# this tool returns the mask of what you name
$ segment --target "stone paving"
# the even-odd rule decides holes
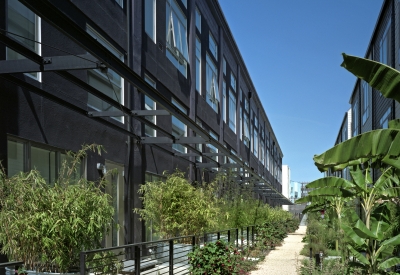
[[[306,216],[304,216],[300,225],[299,229],[294,233],[288,234],[288,236],[284,241],[283,245],[270,252],[266,257],[264,261],[259,263],[257,267],[258,269],[249,273],[252,275],[297,275],[296,266],[300,264],[296,262],[301,260],[304,256],[299,255],[300,252],[304,245],[305,244],[301,242],[306,232],[306,226],[304,222],[306,220]]]

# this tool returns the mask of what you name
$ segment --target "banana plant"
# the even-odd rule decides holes
[[[382,273],[388,268],[400,263],[400,258],[392,256],[395,246],[400,245],[400,235],[389,238],[384,234],[389,227],[388,204],[397,201],[400,194],[399,180],[400,170],[400,120],[389,121],[389,128],[376,130],[361,134],[335,146],[322,154],[314,156],[314,163],[320,171],[338,171],[348,167],[351,175],[351,181],[335,177],[329,177],[317,180],[309,184],[306,188],[314,188],[306,197],[301,199],[297,202],[311,202],[305,211],[312,211],[325,204],[334,207],[335,203],[340,207],[335,211],[341,211],[341,204],[336,201],[358,197],[365,217],[361,219],[357,216],[354,210],[348,218],[348,223],[342,223],[341,227],[347,237],[349,250],[360,261],[356,264],[362,265],[368,274]],[[375,89],[380,91],[384,97],[391,98],[400,102],[400,72],[381,63],[358,57],[343,54],[344,61],[342,66],[371,85]],[[371,176],[371,169],[376,169],[380,171],[380,177],[374,182]]]

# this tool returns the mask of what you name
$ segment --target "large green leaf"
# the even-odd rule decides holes
[[[364,222],[359,219],[354,226],[354,228],[353,229],[356,234],[362,238],[366,239],[367,238],[377,239],[376,238],[376,237],[367,227]]]
[[[389,245],[393,246],[400,245],[400,235],[396,235],[398,236],[395,236],[381,243],[381,247]]]
[[[400,264],[400,258],[396,257],[392,257],[394,258],[391,258],[379,264],[378,267],[380,270],[384,270],[391,267],[397,265],[395,264]]]
[[[314,155],[314,160],[315,164],[320,171],[326,171],[330,169],[339,170],[351,165],[364,163],[370,159],[376,159],[400,169],[400,161],[398,158],[400,154],[400,130],[394,129],[380,129],[364,133],[339,144],[319,155]]]
[[[351,182],[345,179],[337,177],[326,177],[315,180],[306,185],[306,188],[314,188],[329,187],[346,188],[350,188],[354,187],[354,184]]]
[[[342,188],[330,187],[320,187],[322,188],[315,189],[308,193],[308,196],[332,196],[336,197],[338,196],[344,198],[353,197],[355,194],[352,192],[348,190]]]
[[[365,243],[365,239],[360,237],[359,235],[355,233],[355,232],[352,228],[345,224],[341,224],[341,228],[342,228],[346,236],[351,239],[354,243],[360,246],[364,245]]]
[[[365,171],[361,169],[359,165],[355,165],[357,166],[352,166],[350,169],[350,173],[354,183],[358,188],[365,192],[368,192],[368,190],[366,186]],[[369,179],[367,182],[368,183],[370,183]],[[370,178],[366,178],[368,179]]]
[[[347,245],[348,249],[349,249],[351,254],[357,258],[360,262],[366,265],[370,265],[370,264],[367,258],[363,255],[350,245]]]
[[[374,209],[374,210],[371,216],[370,225],[370,229],[371,231],[376,237],[379,241],[383,240],[386,231],[389,229],[390,225],[390,211],[387,206],[387,204],[383,204]]]
[[[380,91],[384,97],[394,99],[400,103],[400,72],[387,65],[371,60],[354,56],[343,54],[344,62],[340,65],[352,73],[357,77],[366,81],[371,86],[375,89]]]

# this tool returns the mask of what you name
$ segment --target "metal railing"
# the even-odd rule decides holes
[[[218,240],[224,240],[242,251],[249,249],[255,245],[257,241],[256,226],[248,226],[241,228],[235,228],[212,232],[207,232],[200,236],[193,235],[148,242],[139,243],[120,246],[80,252],[80,274],[100,275],[104,274],[161,275],[166,274],[170,275],[175,274],[190,274],[188,254],[194,250],[196,246],[202,247],[206,243],[215,242]],[[23,262],[9,262],[5,263],[0,263],[0,272],[3,268],[14,266],[14,270],[23,265]]]
[[[132,244],[121,246],[80,252],[80,274],[93,274],[95,275],[115,273],[122,274],[142,275],[185,274],[190,274],[189,266],[188,254],[194,250],[196,246],[203,246],[205,243],[214,242],[220,239],[224,240],[235,246],[240,250],[246,250],[255,244],[256,240],[256,226],[249,226],[242,228],[236,228],[225,230],[206,233],[200,236],[193,235],[155,241]]]

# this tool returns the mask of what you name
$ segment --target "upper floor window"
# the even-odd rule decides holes
[[[106,71],[102,71],[98,69],[88,70],[88,84],[92,86],[109,97],[122,104],[124,104],[124,79],[111,69],[109,69]],[[110,52],[123,61],[125,56],[117,50],[106,40],[99,34],[89,26],[87,26],[87,32],[93,37],[102,45],[110,51]],[[119,109],[110,105],[99,98],[89,93],[88,96],[88,105],[93,108],[99,111],[118,111]],[[118,117],[117,120],[123,122],[123,117]]]
[[[249,109],[250,104],[249,106],[249,100],[245,97],[244,96],[244,101],[245,111],[248,112],[249,112],[249,111],[250,107]],[[242,91],[243,97],[244,95]]]
[[[114,0],[122,7],[123,7],[123,0]]]
[[[188,50],[187,37],[187,20],[184,14],[175,0],[167,0],[166,11],[166,32],[167,36],[166,39],[167,49],[166,54],[168,58],[182,74],[186,77],[187,75],[187,65],[189,62]]]
[[[201,43],[198,37],[196,37],[196,89],[200,94],[201,92]]]
[[[243,126],[242,115],[243,115],[242,108],[240,105],[239,114],[239,127],[240,129],[239,134],[240,140],[242,140],[243,134],[243,129],[242,131]]]
[[[146,95],[144,97],[145,110],[156,110],[156,102]],[[151,137],[155,137],[156,135],[156,130],[151,127],[147,125],[145,125],[145,135]],[[156,82],[147,75],[145,73],[145,81],[149,84],[154,88],[156,88]],[[154,124],[156,124],[156,116],[145,116],[145,120],[146,119],[150,121]]]
[[[258,157],[258,131],[255,127],[253,130],[254,130],[253,135],[253,152],[256,157]]]
[[[363,81],[362,82],[362,86],[363,104],[363,108],[362,123],[364,124],[369,117],[370,108],[369,105],[370,97],[372,90],[371,86],[369,86],[367,82]]]
[[[232,72],[231,74],[231,86],[236,93],[236,78]]]
[[[197,7],[196,6],[195,12],[196,26],[197,30],[201,33],[201,14]]]
[[[186,9],[187,7],[187,0],[181,0],[183,4],[185,7]]]
[[[244,134],[243,138],[244,140],[244,144],[248,147],[249,147],[250,141],[250,125],[249,116],[245,113],[243,113],[243,118],[244,130]]]
[[[380,62],[389,66],[391,66],[391,41],[390,22],[389,22],[386,29],[385,30],[380,43]]]
[[[207,144],[207,146],[209,150],[210,153],[218,153],[218,147],[217,149],[214,145],[210,144]],[[214,133],[214,132],[210,130],[209,133],[211,137],[218,141],[218,135]],[[217,162],[218,162],[218,156],[211,156],[211,158]],[[213,170],[215,170],[218,168],[213,168]]]
[[[32,51],[41,56],[41,19],[29,9],[17,0],[8,0],[8,8],[7,29],[9,33],[8,35],[19,42]],[[11,49],[7,48],[7,60],[26,59],[26,57],[22,55]],[[34,72],[30,73],[25,74],[41,82],[41,73]]]
[[[381,118],[380,121],[380,125],[382,129],[388,128],[388,124],[391,112],[391,108],[389,107],[388,109]]]
[[[155,42],[156,42],[156,0],[145,0],[144,4],[145,6],[145,31],[150,38]]]
[[[206,96],[207,102],[214,110],[214,111],[218,113],[219,94],[218,87],[218,72],[216,67],[214,63],[211,59],[207,53],[206,60],[206,87],[207,91]]]
[[[218,60],[218,47],[214,38],[212,34],[210,32],[209,34],[209,49],[211,53],[212,53],[216,60]]]
[[[353,105],[352,110],[352,116],[353,132],[352,137],[354,137],[358,135],[358,126],[359,128],[358,121],[358,100],[356,100]]]
[[[172,134],[175,138],[182,137],[186,137],[187,135],[187,125],[174,116],[172,116]],[[173,144],[172,148],[182,153],[186,153],[187,152],[187,148],[181,144]],[[172,103],[181,111],[186,114],[187,114],[187,112],[186,108],[179,103],[174,99],[172,99]]]
[[[236,98],[234,93],[233,93],[231,89],[229,92],[229,126],[234,133],[236,133]]]
[[[227,108],[226,104],[227,100],[226,91],[226,83],[224,79],[223,83],[222,90],[223,101],[222,99],[222,110],[223,116],[223,120],[226,124],[227,114]]]

